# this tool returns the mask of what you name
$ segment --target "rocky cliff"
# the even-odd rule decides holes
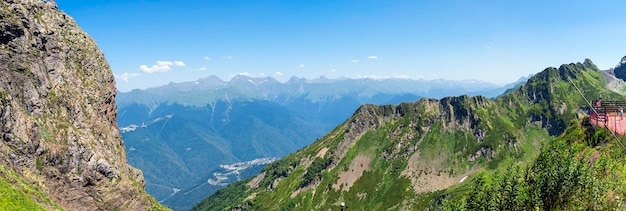
[[[146,210],[162,207],[143,190],[143,177],[140,171],[128,165],[120,133],[117,127],[114,98],[116,94],[114,77],[104,56],[90,37],[78,27],[72,18],[60,11],[54,3],[40,0],[2,0],[0,4],[0,118],[2,124],[0,131],[0,165],[6,166],[31,183],[66,210]]]
[[[621,60],[616,66],[614,69],[614,75],[618,78],[624,80],[626,80],[626,56],[624,56]]]

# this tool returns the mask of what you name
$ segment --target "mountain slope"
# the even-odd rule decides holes
[[[128,165],[122,140],[117,127],[114,77],[102,53],[91,38],[77,26],[71,18],[62,12],[51,2],[36,0],[9,0],[0,2],[0,105],[1,137],[0,148],[0,187],[3,191],[0,209],[38,209],[37,204],[46,209],[91,210],[104,210],[125,209],[134,210],[165,209],[143,190],[143,177],[140,171]]]
[[[379,80],[369,79],[329,79],[322,77],[312,80],[294,77],[283,84],[270,77],[254,78],[240,75],[227,82],[213,76],[193,82],[171,83],[165,86],[119,94],[116,99],[119,107],[118,120],[131,164],[143,170],[147,180],[146,190],[167,206],[176,210],[185,210],[227,183],[258,173],[262,165],[240,170],[238,174],[226,174],[220,165],[228,165],[238,162],[250,162],[256,159],[268,159],[274,157],[281,157],[307,145],[332,129],[346,119],[362,104],[392,104],[415,101],[421,98],[421,93],[430,96],[440,96],[446,93],[480,93],[498,95],[505,89],[479,81],[453,81],[437,80],[433,81],[394,79]],[[208,183],[208,179],[215,179],[215,174],[228,178],[220,180],[219,185]]]
[[[626,193],[624,180],[625,150],[618,142],[625,142],[624,137],[615,138],[607,128],[597,128],[592,125],[589,118],[585,117],[577,121],[572,121],[566,131],[559,137],[549,141],[543,146],[540,155],[526,166],[515,166],[492,175],[486,174],[478,175],[473,181],[466,193],[457,194],[453,196],[447,195],[448,199],[442,202],[444,210],[483,210],[487,209],[502,210],[623,210]]]
[[[270,209],[320,209],[337,208],[342,201],[352,209],[413,209],[428,206],[433,198],[449,188],[464,182],[469,175],[471,179],[476,172],[489,171],[529,161],[536,156],[543,141],[564,131],[568,123],[584,112],[585,103],[572,84],[586,91],[585,96],[591,100],[601,96],[605,99],[622,97],[603,88],[606,83],[596,66],[589,59],[584,62],[563,65],[558,68],[548,68],[529,79],[527,83],[492,101],[484,97],[448,97],[440,100],[423,99],[416,102],[385,106],[364,105],[358,109],[350,119],[313,144],[268,166],[254,178],[233,184],[217,192],[196,206],[193,210],[217,210],[235,208]]]
[[[140,169],[153,169],[144,173],[147,180],[152,182],[146,185],[146,190],[174,209],[185,209],[185,203],[190,206],[223,186],[207,184],[207,180],[215,177],[212,174],[224,169],[219,166],[244,161],[249,161],[259,158],[267,158],[283,156],[304,146],[323,133],[317,127],[291,112],[284,112],[282,108],[266,102],[249,101],[251,102],[216,102],[215,107],[201,108],[185,106],[176,104],[160,106],[151,113],[153,120],[131,127],[121,127],[128,153],[129,162]],[[240,170],[241,174],[250,175],[259,171],[258,167],[253,173],[245,173],[254,169]],[[236,181],[238,175],[230,175],[226,182]],[[139,111],[127,110],[126,112],[137,116]],[[178,189],[177,194],[172,195],[173,188]]]

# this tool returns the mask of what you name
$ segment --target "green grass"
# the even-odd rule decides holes
[[[626,153],[622,148],[615,146],[617,141],[623,141],[624,137],[614,138],[605,128],[594,128],[588,121],[588,117],[584,119],[570,123],[568,128],[560,137],[546,142],[539,155],[531,162],[526,165],[520,165],[503,169],[492,174],[482,174],[474,179],[469,189],[455,197],[451,197],[445,205],[443,210],[475,210],[480,206],[486,209],[505,210],[529,210],[533,209],[548,210],[623,210],[626,193],[626,179],[624,167],[626,163]]]
[[[51,200],[51,199],[41,192],[33,185],[28,182],[9,168],[8,168],[0,164],[0,210],[62,210],[62,208]]]

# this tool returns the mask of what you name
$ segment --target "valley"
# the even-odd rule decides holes
[[[419,100],[422,95],[437,96],[449,93],[484,93],[493,97],[524,81],[500,87],[479,82],[431,81],[420,81],[395,79],[383,80],[361,79],[329,79],[323,78],[311,80],[294,78],[282,84],[271,78],[252,78],[238,75],[227,83],[213,76],[193,82],[177,83],[146,90],[137,90],[117,95],[118,121],[130,163],[143,171],[146,178],[146,190],[167,206],[176,210],[183,210],[231,182],[246,178],[259,172],[261,166],[241,170],[238,175],[226,174],[220,165],[272,157],[281,157],[296,151],[322,136],[347,118],[362,104],[394,104]]]
[[[224,181],[237,181],[241,180],[241,172],[253,166],[264,166],[277,160],[277,158],[259,158],[250,161],[240,162],[235,163],[231,164],[224,164],[218,165],[222,168],[222,172],[218,172],[214,173],[212,178],[208,179],[208,183],[212,185],[219,186],[224,186],[229,185]]]

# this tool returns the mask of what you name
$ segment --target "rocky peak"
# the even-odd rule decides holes
[[[626,56],[624,56],[621,60],[616,67],[616,68],[626,65]]]
[[[293,76],[285,83],[290,84],[294,84],[305,83],[306,81],[306,79],[305,78],[301,78],[294,76]]]
[[[616,66],[614,69],[615,76],[620,79],[625,80],[626,80],[626,56],[624,56],[621,60]]]
[[[595,71],[600,71],[600,69],[593,63],[591,59],[587,58],[586,58],[583,63],[583,67],[589,68]]]
[[[476,135],[478,139],[484,132],[477,127],[482,120],[475,111],[484,108],[491,106],[493,102],[483,96],[478,96],[472,97],[465,95],[456,97],[447,97],[440,100],[424,98],[416,102],[408,103],[402,103],[398,105],[386,105],[380,106],[368,104],[359,107],[345,125],[345,133],[341,142],[332,154],[337,155],[336,159],[341,159],[345,154],[359,139],[363,135],[369,131],[379,129],[381,126],[405,117],[415,117],[411,122],[409,127],[420,127],[415,129],[421,133],[425,131],[421,128],[428,128],[437,122],[441,122],[443,127],[449,130],[464,130]]]
[[[387,123],[391,119],[395,119],[411,115],[417,115],[425,120],[432,123],[437,119],[445,119],[444,123],[449,127],[453,127],[468,124],[476,125],[473,110],[490,106],[492,102],[484,96],[476,96],[472,97],[465,95],[455,97],[447,97],[440,100],[425,98],[413,103],[404,103],[397,105],[385,105],[381,106],[371,105],[363,105],[356,111],[348,125],[349,128],[346,134],[361,134],[372,129],[376,129],[381,125]],[[463,126],[469,129],[474,126]]]
[[[195,82],[193,83],[200,84],[204,84],[212,86],[217,86],[225,84],[225,82],[218,77],[214,75],[209,76],[204,78],[202,78]]]
[[[581,76],[583,71],[599,71],[598,67],[589,59],[585,59],[584,63],[577,62],[579,63],[562,64],[559,68],[550,67],[535,75],[528,79],[528,82],[526,86],[519,88],[526,89],[526,94],[531,101],[535,102],[540,102],[541,100],[548,99],[550,95],[554,93],[555,88],[553,85],[560,81],[568,82]]]
[[[121,137],[116,123],[115,84],[112,72],[102,53],[91,38],[79,28],[72,18],[60,11],[54,3],[40,0],[6,0],[0,2],[0,108],[0,120],[2,124],[0,131],[0,165],[8,166],[27,180],[34,184],[62,207],[69,210],[106,210],[117,209],[146,210],[161,206],[143,190],[143,177],[140,171],[128,165]]]

